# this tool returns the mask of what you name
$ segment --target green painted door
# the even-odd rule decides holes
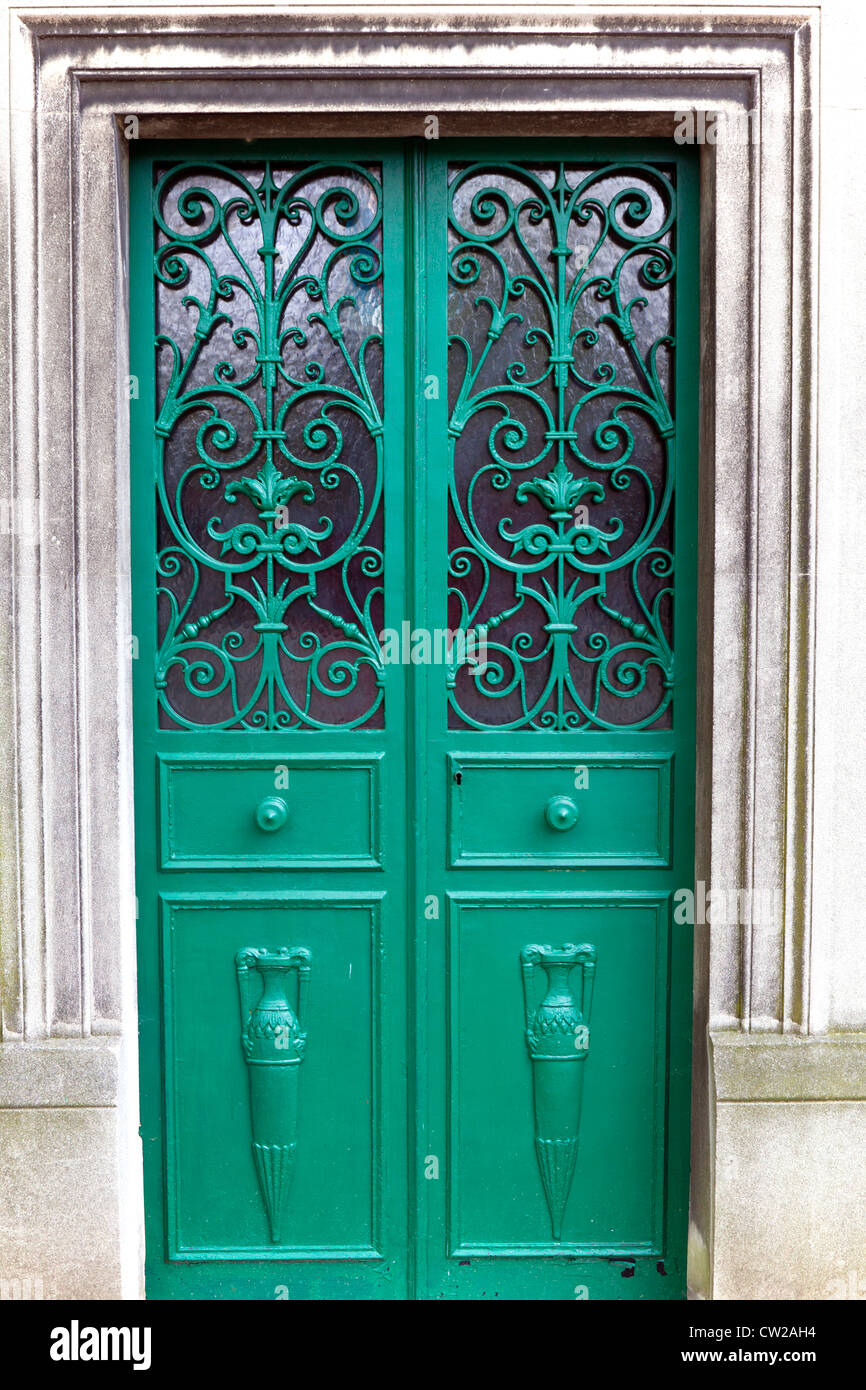
[[[690,927],[675,920],[674,892],[693,885],[696,637],[697,171],[690,154],[670,144],[527,142],[140,146],[131,161],[132,571],[142,1136],[145,1162],[148,1296],[160,1298],[683,1298],[689,1135]]]

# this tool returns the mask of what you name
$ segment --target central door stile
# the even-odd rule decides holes
[[[405,1237],[410,1173],[406,1151],[406,1135],[412,1131],[412,1118],[407,1106],[406,1071],[400,1061],[405,1054],[410,996],[406,923],[412,901],[405,871],[407,856],[405,807],[411,770],[405,756],[406,739],[411,735],[406,667],[385,666],[386,688],[390,690],[391,722],[386,724],[385,758],[391,763],[388,785],[394,800],[382,809],[392,857],[386,867],[387,915],[391,931],[381,961],[384,983],[378,999],[384,1025],[372,1045],[374,1068],[389,1093],[372,1095],[370,1104],[381,1112],[383,1141],[379,1153],[384,1167],[379,1176],[387,1220],[382,1247],[384,1270],[377,1290],[369,1297],[412,1299],[412,1250]],[[406,517],[412,506],[405,460],[411,418],[407,413],[403,346],[411,331],[413,308],[407,296],[404,275],[406,216],[403,151],[393,146],[382,152],[384,216],[383,228],[385,352],[384,357],[386,523],[391,541],[385,540],[392,568],[385,596],[385,627],[397,627],[404,614],[410,562]]]
[[[426,1049],[426,1009],[422,991],[426,968],[426,938],[424,914],[424,867],[421,858],[425,837],[427,795],[424,727],[419,718],[420,702],[424,700],[425,684],[411,663],[405,669],[407,749],[406,757],[407,989],[407,1097],[408,1227],[410,1299],[424,1298],[427,1285],[428,1226],[424,1175],[430,1117],[428,1083],[422,1068]],[[405,295],[407,322],[405,357],[406,479],[406,619],[413,622],[427,553],[421,528],[426,474],[426,417],[422,379],[426,354],[425,321],[425,287],[417,268],[424,264],[425,224],[425,163],[422,149],[416,144],[404,147]]]
[[[453,1296],[439,1280],[452,1161],[448,1139],[446,1088],[448,962],[446,949],[447,905],[442,880],[446,806],[438,746],[430,740],[433,728],[444,727],[445,711],[442,667],[412,663],[414,757],[419,830],[410,856],[417,881],[414,900],[417,926],[415,977],[418,1117],[417,1186],[417,1298],[427,1299]],[[413,627],[430,635],[443,626],[446,590],[441,561],[447,550],[444,500],[447,490],[448,381],[445,270],[447,244],[446,186],[437,142],[419,141],[411,151],[413,245],[416,356]]]

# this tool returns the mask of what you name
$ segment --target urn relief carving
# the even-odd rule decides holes
[[[306,1018],[307,991],[310,969],[310,952],[304,948],[283,947],[273,951],[262,948],[246,948],[237,953],[236,964],[241,1010],[241,1043],[249,1074],[252,1150],[262,1198],[267,1212],[272,1242],[279,1244],[294,1168],[297,1135],[299,1076],[308,1038],[300,1022]],[[297,974],[297,996],[296,1009],[289,1003],[288,988],[291,974]]]
[[[589,1024],[596,960],[595,946],[566,944],[557,948],[547,945],[527,945],[521,953],[527,1046],[533,1073],[536,1154],[550,1216],[553,1240],[559,1242],[577,1160],[585,1062],[589,1048]],[[538,1004],[535,980],[539,967],[546,975],[546,991]],[[573,983],[575,968],[580,970],[577,984]]]

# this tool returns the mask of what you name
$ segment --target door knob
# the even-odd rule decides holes
[[[576,803],[569,797],[562,795],[550,797],[545,808],[545,818],[547,823],[552,829],[562,831],[568,830],[576,823],[579,813]]]
[[[255,815],[256,822],[262,830],[270,832],[277,831],[286,823],[288,816],[288,807],[285,801],[277,796],[267,796],[259,803]]]

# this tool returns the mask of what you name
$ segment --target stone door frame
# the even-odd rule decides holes
[[[699,1295],[730,1297],[729,1239],[716,1236],[724,1107],[797,1092],[800,1061],[782,1084],[771,1061],[780,1043],[826,1030],[810,988],[815,496],[816,224],[816,10],[743,12],[703,5],[662,9],[426,6],[414,8],[347,6],[245,7],[9,8],[11,135],[3,224],[11,227],[8,302],[0,302],[0,344],[11,389],[8,448],[0,449],[11,522],[0,537],[0,675],[14,707],[0,725],[0,843],[4,845],[0,922],[19,924],[0,936],[0,1113],[15,1118],[16,1191],[40,1228],[38,1191],[60,1192],[64,1174],[48,1154],[58,1136],[81,1182],[65,1189],[63,1233],[50,1265],[55,1296],[137,1296],[143,1261],[137,1103],[129,541],[127,139],[350,132],[424,135],[424,116],[438,115],[442,136],[513,120],[537,132],[672,135],[680,112],[722,112],[722,129],[749,126],[758,139],[701,145],[701,507],[697,879],[728,890],[779,891],[775,918],[696,929],[691,1278]],[[11,1238],[12,1274],[40,1276],[34,1258]],[[760,1088],[769,1056],[773,1095]]]

